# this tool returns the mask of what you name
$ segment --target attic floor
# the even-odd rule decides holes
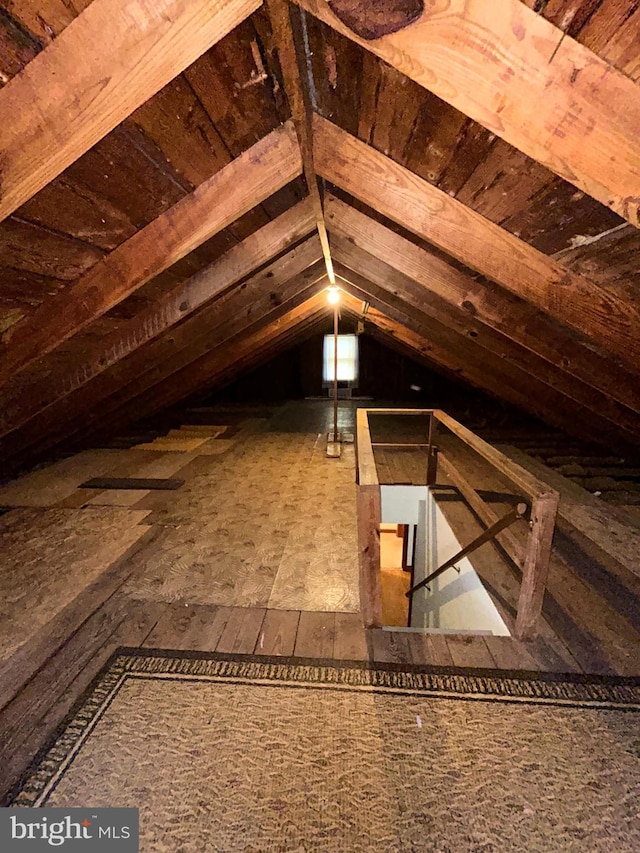
[[[212,411],[189,413],[180,432],[165,440],[164,450],[136,450],[150,435],[121,440],[119,447],[85,452],[34,472],[0,490],[0,505],[15,507],[0,517],[5,567],[0,580],[4,601],[0,633],[0,798],[16,781],[117,646],[135,646],[341,659],[423,663],[487,668],[640,673],[636,604],[618,614],[609,600],[596,601],[590,579],[563,574],[555,580],[542,639],[525,644],[503,637],[427,636],[362,628],[358,611],[353,447],[346,447],[340,461],[325,459],[323,437],[331,424],[331,406],[313,402],[262,410],[217,408],[215,423],[231,425],[219,436],[212,429]],[[79,489],[79,484],[93,477],[178,477],[186,482],[178,491],[107,491]],[[495,573],[493,593],[507,608],[517,582]],[[340,409],[340,429],[354,431],[354,404],[343,403]],[[448,508],[470,531],[474,522],[460,505]],[[599,593],[610,596],[621,586],[610,583]],[[588,613],[576,611],[586,602]]]

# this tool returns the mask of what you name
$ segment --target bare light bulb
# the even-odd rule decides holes
[[[327,300],[330,305],[335,305],[339,303],[340,299],[340,292],[339,288],[335,287],[330,287],[327,292]]]

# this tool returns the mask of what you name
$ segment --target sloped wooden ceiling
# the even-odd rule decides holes
[[[335,278],[348,296],[344,310],[357,314],[365,301],[371,328],[472,383],[579,435],[633,446],[640,435],[640,279],[639,254],[640,4],[635,0],[487,0],[431,2],[414,22],[421,3],[355,0],[256,1],[142,0],[0,0],[0,335],[0,451],[6,471],[36,459],[64,440],[125,423],[228,378],[309,332],[326,311],[321,291]]]

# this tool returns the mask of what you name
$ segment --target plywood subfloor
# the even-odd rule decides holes
[[[133,596],[167,601],[182,600],[190,603],[306,610],[339,610],[355,612],[358,608],[358,578],[353,447],[347,448],[341,460],[327,460],[317,435],[258,432],[246,440],[236,452],[220,458],[219,463],[195,476],[168,499],[153,513],[152,521],[163,528],[152,552],[139,555],[141,570],[127,591]]]
[[[338,460],[327,460],[319,438],[330,407],[299,404],[278,410],[270,423],[247,410],[230,445],[219,455],[162,453],[129,450],[109,451],[107,469],[100,471],[102,450],[86,465],[87,458],[66,460],[58,483],[50,470],[44,480],[47,500],[60,499],[55,509],[14,509],[0,518],[0,532],[10,535],[15,559],[14,574],[31,547],[30,582],[9,582],[4,591],[20,614],[4,644],[9,657],[0,680],[0,797],[13,785],[105,662],[120,645],[254,654],[520,670],[589,671],[593,662],[610,673],[629,671],[628,658],[613,653],[610,632],[605,634],[607,657],[597,657],[601,613],[593,622],[591,639],[575,629],[559,641],[552,627],[536,642],[522,643],[510,637],[460,636],[363,629],[357,609],[357,565],[352,447]],[[93,493],[77,489],[78,482],[101,474],[112,476],[178,476],[186,482],[180,491],[148,494],[132,508],[96,507],[77,510]],[[33,617],[27,586],[42,588],[36,609],[37,645],[27,658],[15,639]],[[510,608],[519,584],[496,571],[494,593]],[[352,427],[354,406],[341,412],[345,428]],[[556,601],[564,620],[578,621]],[[44,559],[37,565],[37,549],[50,547]],[[214,410],[201,414],[219,424]],[[135,537],[143,534],[126,550],[127,536]],[[570,589],[578,607],[585,602]],[[32,535],[39,514],[40,533]],[[583,614],[582,626],[594,614]],[[114,538],[104,540],[111,526]]]
[[[21,507],[52,507],[72,504],[80,483],[101,476],[116,477],[168,478],[195,458],[196,453],[135,450],[99,449],[86,451],[53,463],[26,474],[0,488],[0,506]],[[93,497],[85,490],[81,490],[74,505],[78,507]]]
[[[0,545],[2,556],[2,570],[0,574],[0,662],[6,661],[16,650],[36,636],[48,622],[77,596],[79,591],[95,580],[123,553],[149,529],[141,524],[149,513],[104,507],[81,510],[47,509],[15,509],[0,517]]]
[[[0,506],[23,506],[42,507],[53,506],[68,497],[81,483],[90,478],[107,474],[121,459],[119,451],[111,450],[89,450],[36,470],[13,481],[0,488]]]

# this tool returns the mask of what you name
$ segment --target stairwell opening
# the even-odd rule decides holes
[[[467,633],[509,636],[510,632],[474,567],[474,556],[463,557],[448,570],[408,597],[409,590],[426,578],[463,548],[434,497],[433,491],[426,486],[398,485],[382,485],[381,492],[380,558],[380,583],[383,626],[418,631],[445,633]]]

